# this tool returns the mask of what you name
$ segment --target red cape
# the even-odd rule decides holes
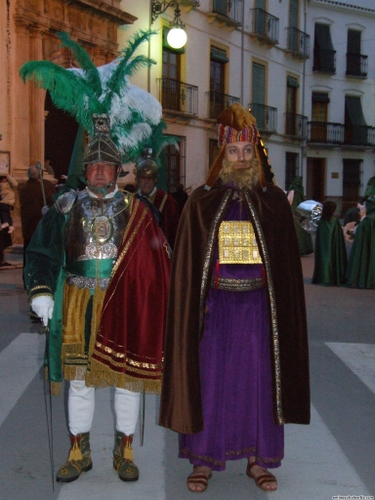
[[[107,380],[114,385],[124,386],[124,382],[143,381],[146,389],[157,390],[161,378],[164,334],[167,307],[170,271],[170,257],[167,241],[157,225],[150,210],[137,199],[134,199],[131,215],[119,253],[105,297],[93,355],[93,370],[97,369],[107,371]]]

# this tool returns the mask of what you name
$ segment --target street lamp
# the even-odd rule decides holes
[[[182,22],[181,18],[181,14],[179,4],[176,0],[166,1],[161,2],[157,0],[151,0],[151,15],[152,23],[156,20],[158,16],[166,11],[168,7],[174,7],[174,18],[170,25],[170,29],[168,33],[167,38],[168,43],[172,48],[177,49],[181,48],[185,45],[187,40],[187,36],[184,28],[185,26]]]

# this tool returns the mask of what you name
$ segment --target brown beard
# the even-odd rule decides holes
[[[252,188],[259,182],[259,172],[258,174],[259,161],[256,157],[252,159],[244,162],[230,162],[224,159],[222,163],[222,167],[219,175],[225,185],[230,183],[234,184],[236,188],[242,189],[243,187]],[[236,169],[234,168],[237,163],[245,163],[245,168]]]

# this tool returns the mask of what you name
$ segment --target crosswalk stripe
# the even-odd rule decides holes
[[[375,344],[342,343],[335,343],[327,342],[326,344],[350,369],[354,374],[358,376],[361,381],[375,394]]]
[[[38,334],[26,333],[21,333],[11,344],[0,353],[0,426],[1,426],[31,381],[35,376],[43,363],[44,337]]]

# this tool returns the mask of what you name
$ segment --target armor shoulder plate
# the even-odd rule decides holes
[[[65,193],[58,197],[55,203],[55,208],[56,206],[57,211],[63,214],[67,214],[70,211],[74,204],[80,192],[72,190],[70,191]]]

